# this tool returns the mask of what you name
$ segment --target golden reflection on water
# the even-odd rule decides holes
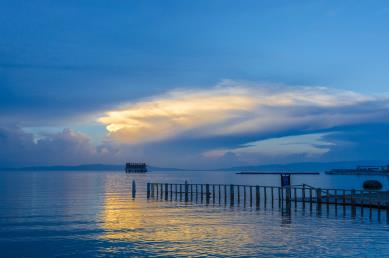
[[[226,246],[230,250],[236,248],[241,248],[255,241],[260,241],[259,235],[256,235],[256,239],[252,239],[252,233],[248,228],[247,224],[231,223],[231,218],[228,216],[236,216],[235,213],[212,212],[212,207],[207,208],[194,206],[188,206],[175,202],[148,200],[141,198],[134,200],[126,196],[114,195],[106,194],[102,216],[102,227],[105,233],[100,237],[105,240],[114,241],[138,243],[152,243],[154,248],[162,248],[166,252],[177,252],[181,255],[189,255],[205,253],[210,254],[224,254]]]

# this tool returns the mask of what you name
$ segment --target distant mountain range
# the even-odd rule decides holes
[[[384,166],[389,164],[389,161],[347,161],[345,162],[306,162],[300,163],[278,164],[259,165],[249,166],[241,166],[216,169],[205,169],[201,170],[197,169],[165,168],[159,167],[149,166],[149,171],[194,171],[192,170],[201,171],[231,171],[274,172],[274,171],[281,172],[319,172],[329,170],[335,168],[354,168],[359,165],[378,166]],[[7,171],[11,170],[20,171],[124,171],[124,165],[108,164],[83,164],[85,165],[67,166],[34,166],[14,168],[0,168],[1,171]]]

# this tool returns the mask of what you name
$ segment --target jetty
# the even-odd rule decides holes
[[[300,185],[278,186],[248,185],[222,184],[192,184],[185,182],[184,184],[170,183],[147,183],[147,198],[151,199],[155,198],[160,199],[190,202],[198,202],[207,204],[221,204],[233,206],[255,207],[255,208],[271,206],[272,208],[277,204],[281,207],[291,207],[300,203],[305,207],[307,205],[311,207],[314,203],[319,210],[324,204],[325,206],[334,205],[336,210],[338,206],[342,206],[345,213],[345,207],[350,207],[352,216],[356,215],[358,208],[362,216],[366,212],[371,217],[375,208],[375,213],[380,218],[382,211],[386,211],[388,222],[389,224],[389,191],[373,191],[349,189],[336,189],[318,188],[305,184]]]
[[[148,171],[146,163],[126,163],[125,170],[126,173],[144,173],[148,172]]]

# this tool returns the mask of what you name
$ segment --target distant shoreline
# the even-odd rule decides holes
[[[320,172],[248,172],[244,171],[246,172],[238,172],[235,174],[250,175],[262,175],[260,174],[267,175],[271,174],[276,175],[286,174],[295,175],[320,175]]]

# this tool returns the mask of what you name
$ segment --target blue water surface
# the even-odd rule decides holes
[[[186,180],[192,183],[205,183],[279,185],[279,176],[270,175],[248,176],[235,174],[231,172],[153,172],[145,174],[128,174],[110,171],[102,172],[76,171],[11,171],[0,173],[0,243],[1,257],[150,257],[202,257],[206,256],[221,257],[377,257],[389,256],[389,229],[385,211],[379,214],[375,209],[371,217],[358,210],[356,216],[351,216],[351,209],[324,205],[319,210],[315,205],[303,207],[300,202],[289,209],[276,205],[256,208],[248,205],[232,206],[220,204],[206,204],[192,201],[187,203],[173,200],[146,199],[146,182],[159,182],[182,183]],[[371,177],[361,176],[292,176],[292,184],[306,183],[315,186],[334,188],[350,188],[360,189],[364,180]],[[132,180],[136,180],[137,190],[135,199],[131,193]],[[373,177],[381,181],[387,190],[389,185],[387,177]]]

